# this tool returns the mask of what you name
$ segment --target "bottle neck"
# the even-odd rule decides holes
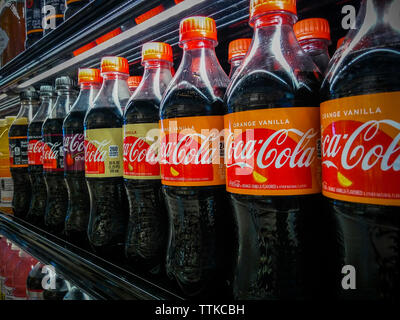
[[[268,12],[264,14],[256,16],[251,20],[251,24],[254,25],[255,31],[262,28],[275,28],[284,26],[288,26],[292,27],[297,20],[297,16],[292,13],[284,11],[278,12]]]
[[[45,95],[47,96],[41,96],[41,102],[40,107],[33,119],[32,121],[38,122],[39,121],[43,121],[50,115],[52,106],[53,106],[56,99],[55,96],[49,96]]]
[[[103,83],[99,92],[93,104],[94,108],[101,107],[117,107],[123,112],[125,106],[131,95],[129,89],[127,81],[129,75],[125,73],[115,72],[106,72],[102,73],[103,79]]]
[[[144,72],[142,80],[131,99],[148,99],[155,100],[160,102],[163,94],[172,78],[171,67],[172,69],[172,63],[168,61],[162,60],[147,60],[143,62],[144,68]]]
[[[58,90],[57,92],[58,96],[51,113],[49,117],[49,118],[53,119],[58,118],[63,118],[67,115],[76,99],[78,93],[74,90],[69,90],[71,89],[67,90]]]
[[[95,97],[96,97],[100,89],[101,85],[100,83],[81,83],[80,87],[80,91],[78,96],[72,108],[71,107],[71,111],[86,111],[93,102]]]
[[[39,108],[39,102],[36,100],[22,100],[21,103],[21,107],[15,121],[16,124],[29,124],[37,112]]]
[[[327,54],[329,57],[329,53],[328,49],[329,45],[329,41],[325,39],[309,39],[305,40],[299,41],[300,45],[305,52],[310,55],[314,55]]]
[[[245,57],[245,55],[241,55],[243,56],[238,56],[231,59],[230,62],[231,66],[229,76],[229,78],[232,78],[233,75],[240,66],[242,63]]]

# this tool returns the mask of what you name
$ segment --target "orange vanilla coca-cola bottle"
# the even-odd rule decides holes
[[[248,38],[244,38],[242,39],[237,39],[229,43],[228,54],[228,60],[231,66],[229,76],[229,78],[232,78],[237,69],[239,68],[244,59],[246,55],[252,39]]]
[[[322,86],[322,99],[321,109],[323,194],[328,208],[335,222],[334,234],[339,254],[337,262],[337,284],[339,297],[354,299],[388,299],[398,301],[400,297],[400,120],[399,102],[400,98],[400,30],[399,26],[400,0],[363,0],[361,5],[354,29],[348,33],[343,44],[333,57]]]
[[[225,160],[227,176],[227,189],[234,212],[237,230],[237,242],[233,287],[235,299],[250,299],[308,298],[317,279],[318,255],[315,249],[315,224],[321,213],[320,161],[318,152],[320,135],[319,108],[319,94],[320,72],[309,56],[304,53],[297,41],[293,29],[296,18],[296,0],[250,0],[250,24],[254,29],[253,40],[246,57],[234,76],[226,94],[227,112],[225,119]]]
[[[167,257],[167,274],[178,281],[185,294],[196,295],[218,286],[226,273],[221,275],[223,267],[222,262],[226,260],[222,248],[222,241],[226,240],[221,230],[228,229],[223,215],[230,213],[226,210],[225,181],[223,155],[223,141],[220,137],[223,126],[223,117],[225,109],[223,99],[229,80],[220,65],[215,52],[217,41],[217,31],[215,21],[207,17],[190,17],[180,22],[180,45],[184,51],[181,64],[163,98],[160,109],[162,134],[160,156],[162,185],[170,221],[170,233]]]

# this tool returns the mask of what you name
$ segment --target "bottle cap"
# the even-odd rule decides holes
[[[16,117],[14,116],[6,116],[5,119],[7,123],[8,124],[6,125],[11,124],[15,121]]]
[[[122,57],[110,56],[111,57],[106,57],[102,58],[101,65],[101,73],[110,72],[119,72],[129,74],[129,66],[128,61],[127,59]]]
[[[64,76],[57,78],[55,81],[55,87],[56,91],[59,90],[66,89],[66,90],[70,89],[74,89],[76,86],[76,82],[68,76]]]
[[[128,78],[128,86],[130,89],[135,88],[137,88],[139,85],[142,79],[142,76],[132,76]]]
[[[100,70],[99,69],[87,68],[80,68],[78,72],[78,84],[85,83],[96,83],[100,84],[102,83],[102,79],[100,74]]]
[[[122,33],[122,29],[119,27],[115,29],[96,39],[95,41],[98,45],[118,35]]]
[[[294,26],[294,31],[296,36],[299,41],[311,39],[322,39],[331,40],[329,23],[326,19],[320,18],[309,18],[311,19],[306,19],[298,21]]]
[[[156,60],[166,60],[172,62],[173,62],[173,57],[172,48],[169,44],[160,42],[148,42],[143,45],[142,50],[142,61],[155,59]]]
[[[20,99],[23,100],[39,100],[39,95],[36,90],[32,89],[28,89],[21,92],[20,95]]]
[[[54,87],[50,85],[41,85],[40,88],[40,94],[45,93],[53,93],[54,91]]]
[[[229,50],[228,59],[229,61],[233,58],[240,56],[245,56],[251,43],[252,39],[248,38],[244,38],[242,39],[238,39],[230,42],[229,45]]]
[[[190,17],[185,19],[181,21],[180,26],[180,41],[193,40],[191,39],[205,38],[217,41],[217,32],[216,23],[214,19],[207,17],[199,16]]]
[[[287,11],[293,13],[293,14],[297,14],[296,0],[250,0],[250,20],[254,17],[260,14],[271,11]]]
[[[345,37],[340,38],[337,42],[337,49],[342,46],[343,43],[345,39]]]

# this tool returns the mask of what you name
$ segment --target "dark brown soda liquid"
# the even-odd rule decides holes
[[[234,296],[238,299],[276,299],[281,298],[302,299],[310,297],[321,277],[319,273],[321,251],[326,249],[321,245],[322,240],[319,232],[323,215],[320,194],[299,196],[259,196],[235,194],[231,193],[230,197],[236,222],[237,238],[235,243],[237,255],[236,268],[234,276]],[[227,99],[228,113],[251,110],[296,107],[319,107],[319,94],[320,75],[312,72],[297,72],[294,79],[293,74],[281,71],[269,72],[265,70],[256,71],[246,75],[238,82],[235,89]]]
[[[43,175],[43,165],[29,165],[28,169],[31,183],[32,187],[32,194],[31,203],[27,217],[27,221],[28,221],[38,227],[44,227],[44,219],[46,207],[47,192],[45,183]],[[36,121],[30,123],[28,129],[28,140],[34,139],[37,140],[42,140],[42,131],[43,121]]]
[[[398,300],[400,296],[400,208],[395,206],[385,206],[368,204],[354,203],[325,198],[326,204],[335,221],[336,242],[340,258],[336,261],[337,289],[340,298],[371,299],[389,299]],[[330,82],[325,82],[322,88],[322,102],[343,97],[388,92],[400,91],[400,65],[399,61],[400,51],[400,43],[395,43],[389,47],[368,49],[362,52],[356,52],[347,56],[342,65],[343,67]],[[355,267],[357,285],[356,290],[343,290],[341,283],[343,276],[341,270],[344,265],[351,265]],[[398,101],[393,101],[393,108],[397,107]],[[341,58],[336,55],[334,59]]]
[[[45,217],[45,224],[48,231],[57,236],[64,236],[65,220],[68,203],[68,196],[66,184],[64,180],[64,174],[63,170],[59,171],[51,171],[44,169],[44,176],[47,188],[47,201]],[[42,130],[43,136],[43,142],[46,144],[61,143],[62,147],[62,132],[63,118],[48,119],[44,122]],[[57,168],[63,168],[64,162],[63,154],[62,156],[61,153],[57,159]],[[48,135],[59,135],[56,137],[51,137]]]
[[[146,180],[124,179],[126,189],[130,203],[130,216],[126,238],[125,249],[126,258],[135,263],[135,267],[139,267],[154,274],[159,274],[163,272],[165,264],[165,259],[168,229],[168,221],[161,190],[161,180]],[[159,109],[160,101],[152,100],[136,100],[132,101],[127,105],[125,114],[126,124],[159,123]]]
[[[90,216],[88,230],[88,236],[92,248],[96,253],[113,261],[120,261],[124,254],[124,249],[125,233],[128,220],[128,215],[129,209],[125,207],[127,200],[122,177],[111,177],[107,178],[86,178],[89,187],[90,201]],[[122,116],[117,112],[117,108],[103,107],[97,107],[90,110],[85,119],[85,130],[94,129],[122,128],[123,122]]]
[[[10,170],[13,180],[14,188],[12,204],[14,215],[20,218],[25,218],[28,212],[30,204],[31,196],[31,186],[29,178],[28,168],[27,166],[28,162],[27,147],[27,138],[23,139],[10,140],[10,148],[12,148],[13,141],[18,143],[20,150],[19,155],[14,155],[14,164],[26,164],[26,167],[12,168],[11,166]],[[12,124],[9,130],[9,137],[27,137],[28,125],[18,124]],[[26,148],[21,148],[21,144],[26,144]]]
[[[188,295],[219,295],[225,288],[224,281],[229,275],[232,263],[230,254],[231,242],[227,245],[232,228],[230,208],[226,196],[225,185],[205,187],[176,187],[163,185],[163,191],[169,212],[170,226],[174,236],[170,236],[170,244],[167,255],[167,274],[177,280],[184,293]],[[226,88],[214,88],[214,92],[203,92],[208,89],[194,87],[190,89],[178,89],[173,91],[165,98],[161,115],[161,119],[184,117],[225,115],[224,101],[220,98],[224,96]]]

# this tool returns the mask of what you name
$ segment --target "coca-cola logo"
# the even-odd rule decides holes
[[[130,137],[124,139],[123,154],[124,158],[124,162],[145,162],[153,165],[158,163],[158,150],[159,146],[158,143],[154,143],[150,144],[147,143],[144,138],[138,138]]]
[[[82,134],[73,134],[75,135],[64,136],[64,146],[66,151],[68,152],[75,153],[84,152],[84,135]]]
[[[196,165],[219,164],[221,160],[220,144],[223,133],[216,129],[205,130],[200,133],[184,130],[178,134],[179,133],[169,133],[162,141],[160,151],[160,164],[185,165],[190,165],[188,164]]]
[[[315,141],[320,132],[311,127],[307,132],[303,132],[297,129],[284,129],[276,131],[265,129],[246,130],[243,134],[241,130],[237,130],[228,133],[226,147],[226,168],[237,167],[236,175],[244,175],[251,174],[255,168],[264,169],[271,167],[278,169],[286,167],[291,168],[309,168],[315,160],[317,147]],[[266,136],[256,137],[256,131],[265,130]],[[289,135],[292,134],[298,137],[298,143]]]
[[[48,147],[43,149],[43,155],[44,161],[49,160],[56,160],[63,154],[60,154],[64,151],[62,150],[63,146],[61,142],[57,142],[53,143],[49,142],[46,142],[46,146],[48,146]]]
[[[396,172],[400,170],[400,123],[392,120],[372,120],[364,123],[349,121],[336,122],[335,126],[345,125],[347,129],[343,132],[334,130],[330,128],[324,132],[322,143],[323,160],[322,164],[328,168],[332,167],[339,169],[335,163],[338,161],[332,161],[333,157],[339,160],[341,167],[345,170],[351,170],[358,167],[363,171],[369,171],[376,168],[382,171],[387,171],[392,170]],[[393,139],[385,134],[382,130],[384,124],[394,129],[396,134]],[[350,128],[355,129],[350,132]]]
[[[107,157],[108,149],[107,151],[107,146],[111,144],[111,140],[109,140],[105,139],[105,140],[100,141],[94,140],[89,141],[91,142],[87,142],[87,145],[85,153],[85,162],[90,163],[100,163],[100,162],[104,163],[106,161]]]

